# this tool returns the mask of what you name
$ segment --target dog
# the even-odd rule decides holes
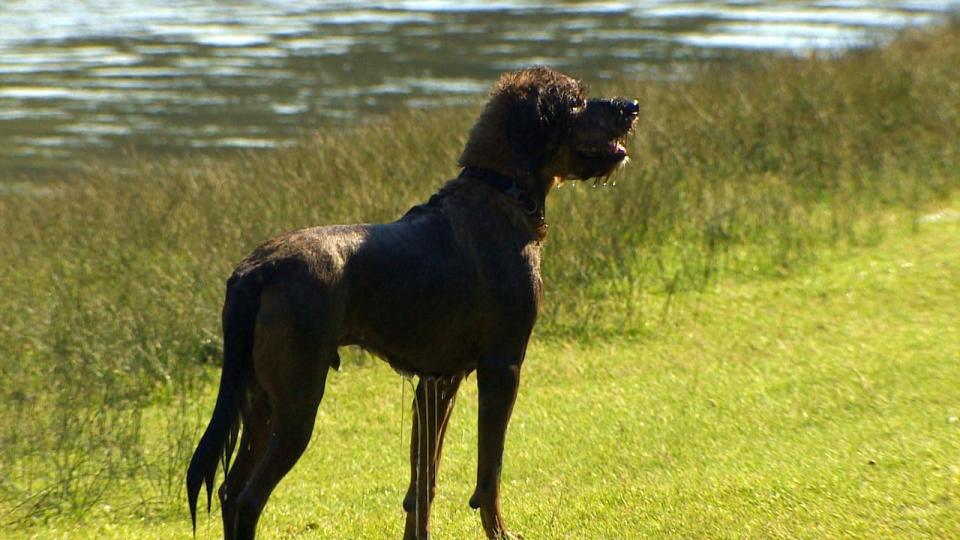
[[[443,440],[457,390],[466,374],[476,372],[479,405],[477,482],[469,506],[479,510],[485,535],[491,539],[510,538],[501,512],[500,476],[506,431],[520,382],[520,372],[541,299],[540,253],[547,228],[544,203],[549,192],[562,181],[606,178],[627,160],[626,139],[632,132],[640,110],[636,99],[587,99],[581,82],[548,68],[538,67],[504,74],[495,85],[458,161],[463,169],[424,204],[414,207],[392,224],[319,226],[282,234],[262,244],[237,266],[227,283],[222,315],[224,358],[219,389],[211,419],[193,455],[186,478],[189,507],[195,531],[197,498],[205,483],[208,511],[218,462],[222,462],[226,477],[219,490],[225,539],[254,539],[258,520],[274,488],[292,468],[308,445],[329,369],[339,369],[338,346],[357,345],[386,360],[396,371],[420,377],[415,394],[410,458],[411,481],[402,505],[406,512],[405,540],[423,540],[429,538],[429,517]]]

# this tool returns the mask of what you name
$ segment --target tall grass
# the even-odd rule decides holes
[[[163,160],[132,155],[117,164],[87,167],[69,180],[33,193],[7,193],[0,201],[0,366],[0,470],[0,520],[16,524],[86,512],[118,483],[146,477],[139,492],[143,508],[170,508],[199,418],[188,397],[215,376],[220,347],[218,314],[224,280],[234,264],[257,243],[280,231],[316,224],[393,220],[456,174],[455,161],[482,100],[474,108],[397,113],[348,130],[322,130],[295,148],[224,159]],[[614,335],[640,336],[659,321],[664,298],[681,291],[706,287],[717,275],[776,276],[814,256],[818,246],[875,241],[871,219],[887,208],[915,210],[960,188],[960,71],[960,23],[905,37],[882,49],[851,52],[839,58],[751,58],[736,66],[705,67],[681,82],[617,81],[594,91],[634,96],[642,103],[640,134],[631,142],[633,161],[610,188],[564,187],[550,197],[548,219],[551,225],[544,270],[548,291],[538,339],[593,339]],[[147,454],[142,426],[145,421],[169,425],[168,435]],[[178,417],[147,418],[151,404],[180,403]]]

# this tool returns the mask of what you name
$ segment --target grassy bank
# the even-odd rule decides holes
[[[347,132],[321,132],[297,148],[231,160],[157,161],[130,157],[123,169],[94,167],[44,191],[0,196],[0,251],[9,262],[0,267],[0,438],[0,525],[29,534],[33,527],[67,527],[110,505],[115,521],[182,516],[181,470],[210,404],[209,393],[219,355],[218,314],[223,282],[235,262],[260,241],[279,231],[312,224],[392,220],[455,174],[455,161],[477,109],[401,113]],[[643,108],[641,129],[630,150],[634,160],[612,188],[564,187],[550,199],[551,232],[545,261],[546,307],[536,338],[542,355],[563,358],[558,390],[579,395],[569,406],[628,396],[630,386],[604,397],[602,380],[587,379],[573,358],[607,356],[620,368],[634,370],[637,385],[658,366],[666,368],[663,391],[640,397],[663,396],[665,403],[623,401],[626,407],[676,407],[662,412],[667,419],[693,411],[666,383],[695,384],[704,343],[680,339],[669,356],[683,359],[683,369],[645,350],[681,315],[666,308],[721,279],[771,293],[801,277],[822,252],[877,245],[891,226],[885,218],[900,215],[902,225],[960,188],[960,72],[960,25],[902,39],[882,50],[854,52],[838,59],[767,58],[736,67],[705,69],[684,83],[619,82],[595,90],[639,97]],[[828,381],[845,371],[823,347],[860,347],[860,334],[828,319],[820,322],[829,341],[809,343],[768,370],[735,360],[715,400],[717,411],[753,416],[734,391],[739,379],[772,414],[811,411],[816,396],[839,400]],[[643,515],[668,527],[656,506],[685,512],[702,504],[717,511],[716,527],[728,522],[762,523],[763,510],[746,517],[697,498],[697,478],[650,470],[625,485],[601,484],[587,490],[599,506],[584,505],[580,523],[617,510],[616,493],[651,510]],[[763,491],[752,491],[746,464],[792,447],[762,430],[731,427],[713,435],[743,449],[742,478],[723,485],[720,469],[712,472],[729,498],[742,493],[741,511],[752,497],[788,497],[791,478],[804,479],[803,460]],[[650,426],[629,424],[631,452],[689,471],[706,445],[671,454],[670,447],[700,423],[679,423],[676,438],[649,446]],[[722,344],[742,335],[755,355],[773,355],[782,345],[769,339],[771,328],[743,325],[710,327]],[[860,442],[857,423],[872,416],[871,408],[856,408],[827,431],[810,431],[822,441]],[[759,295],[714,312],[731,325],[763,304]],[[530,521],[547,519],[549,496],[515,501]],[[342,389],[343,405],[323,405],[331,415],[368,407]],[[586,445],[562,451],[557,445],[552,459],[590,460]],[[542,481],[574,490],[586,469]],[[373,528],[380,518],[358,504],[349,508]],[[841,482],[856,483],[857,478],[842,475],[816,488],[828,494]],[[395,378],[391,380],[384,407],[399,408]],[[549,417],[563,402],[549,401],[531,416]],[[338,480],[326,475],[303,495],[315,494]],[[400,467],[390,462],[390,481],[367,485],[393,487]],[[942,371],[932,385],[957,380],[956,372]],[[895,349],[912,359],[909,335]],[[882,484],[872,494],[877,498],[901,484]],[[878,379],[893,384],[902,373],[894,369]],[[282,527],[283,511],[271,506],[275,527]],[[904,426],[919,418],[897,408]],[[334,474],[316,461],[313,475]],[[946,314],[927,327],[946,329]],[[359,423],[350,427],[365,433],[375,425]],[[351,369],[369,362],[355,354]],[[892,356],[875,357],[877,371]],[[380,419],[397,429],[395,415]],[[937,370],[914,373],[917,382]],[[396,498],[369,490],[366,497]],[[536,447],[513,439],[514,448]],[[579,515],[563,517],[571,528]],[[616,431],[595,434],[607,441]],[[577,422],[590,423],[585,409]]]
[[[951,221],[920,222],[915,232],[908,221],[893,221],[884,240],[875,246],[823,251],[819,262],[780,280],[722,280],[709,294],[679,293],[673,317],[640,340],[618,339],[583,345],[574,340],[537,340],[530,353],[508,443],[504,473],[504,511],[512,527],[530,538],[952,538],[960,534],[960,341],[956,323],[956,299],[960,297],[960,201],[954,201]],[[262,520],[260,531],[265,538],[399,538],[403,530],[400,506],[407,480],[404,397],[403,380],[383,365],[352,363],[330,378],[310,448],[293,473],[281,484]],[[191,530],[185,506],[168,513],[131,507],[151,481],[147,476],[117,485],[79,521],[69,517],[53,518],[39,528],[10,530],[12,537],[121,539],[188,538]],[[438,538],[480,539],[479,517],[466,506],[475,480],[476,392],[472,377],[459,397],[447,440],[434,516],[434,532]],[[166,425],[157,418],[177,416],[176,406],[158,404],[145,415],[148,456],[162,448]],[[216,507],[213,516],[199,520],[198,538],[217,538],[220,532]],[[198,399],[208,406],[217,388],[208,383]],[[206,408],[192,406],[186,418],[201,420]]]

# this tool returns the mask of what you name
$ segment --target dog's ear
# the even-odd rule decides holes
[[[491,98],[471,132],[465,147],[458,161],[461,166],[499,167],[521,175],[537,175],[548,162],[553,159],[568,134],[574,109],[579,107],[583,100],[581,83],[544,66],[503,74],[491,93]]]
[[[507,107],[507,140],[518,167],[528,173],[534,173],[545,163],[551,142],[551,134],[555,121],[553,112],[545,99],[543,88],[533,87],[520,95],[513,96]]]

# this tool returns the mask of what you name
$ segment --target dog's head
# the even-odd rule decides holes
[[[632,130],[639,111],[638,102],[626,99],[587,99],[583,85],[577,80],[545,67],[538,67],[504,74],[493,89],[490,100],[473,129],[460,160],[460,165],[492,168],[516,178],[555,179],[586,179],[608,176],[628,158],[624,141]]]

